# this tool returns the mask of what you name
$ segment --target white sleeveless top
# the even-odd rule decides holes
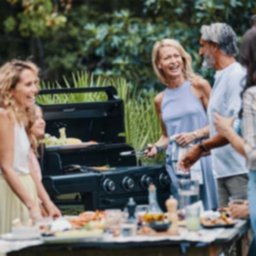
[[[24,174],[28,174],[29,172],[29,157],[30,143],[26,132],[24,126],[20,125],[21,124],[16,123],[14,131],[14,157],[13,168],[16,172]],[[0,172],[1,174],[1,169]]]

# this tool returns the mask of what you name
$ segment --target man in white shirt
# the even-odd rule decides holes
[[[201,31],[200,48],[199,53],[204,59],[203,65],[212,68],[216,71],[215,75],[215,79],[208,106],[207,112],[209,120],[209,126],[210,138],[195,146],[185,155],[180,162],[181,168],[186,169],[190,168],[202,155],[211,150],[212,156],[213,170],[217,179],[218,184],[219,206],[222,207],[227,205],[230,197],[235,196],[239,196],[245,200],[247,196],[248,171],[246,167],[245,160],[240,154],[235,151],[231,145],[225,145],[229,142],[224,138],[217,134],[214,125],[213,115],[216,112],[226,117],[237,117],[241,106],[241,99],[240,94],[243,88],[243,83],[246,73],[245,69],[236,61],[235,56],[237,51],[236,40],[236,34],[230,26],[224,23],[214,23],[210,25],[205,25],[201,27]]]

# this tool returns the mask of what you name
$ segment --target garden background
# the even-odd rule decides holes
[[[154,42],[163,38],[174,38],[180,41],[193,58],[193,66],[196,72],[204,76],[212,83],[212,73],[202,68],[198,50],[201,25],[213,22],[226,22],[234,28],[240,41],[242,35],[250,26],[250,17],[256,13],[256,0],[251,0],[107,0],[0,0],[0,65],[11,58],[31,59],[41,67],[42,87],[73,87],[113,85],[117,88],[119,95],[125,102],[126,141],[137,149],[142,149],[148,143],[153,142],[159,137],[160,129],[154,109],[153,100],[158,91],[164,88],[157,80],[153,72],[151,64],[151,53]],[[58,101],[67,102],[71,100],[66,97],[59,97]],[[52,102],[52,99],[44,99],[40,100]],[[95,100],[95,98],[89,98],[85,100]],[[101,96],[97,96],[99,101]]]

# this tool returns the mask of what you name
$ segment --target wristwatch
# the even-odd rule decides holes
[[[158,153],[162,152],[166,149],[162,146],[159,146],[155,145],[157,152]]]
[[[204,143],[201,141],[199,144],[199,148],[204,152],[209,152],[209,151],[206,147]]]

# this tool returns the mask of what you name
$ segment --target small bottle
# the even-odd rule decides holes
[[[137,229],[137,223],[135,215],[136,205],[136,203],[133,197],[130,197],[126,205],[125,210],[127,211],[128,215],[126,220],[121,226],[121,232],[122,236],[126,237],[128,236],[132,236],[136,235]]]
[[[136,218],[135,217],[136,203],[133,197],[130,197],[126,206],[127,207],[128,215],[128,222],[136,221],[135,220]]]
[[[162,213],[162,211],[157,201],[156,187],[155,186],[152,182],[149,186],[148,191],[149,192],[148,195],[149,208],[149,212],[160,213]]]

